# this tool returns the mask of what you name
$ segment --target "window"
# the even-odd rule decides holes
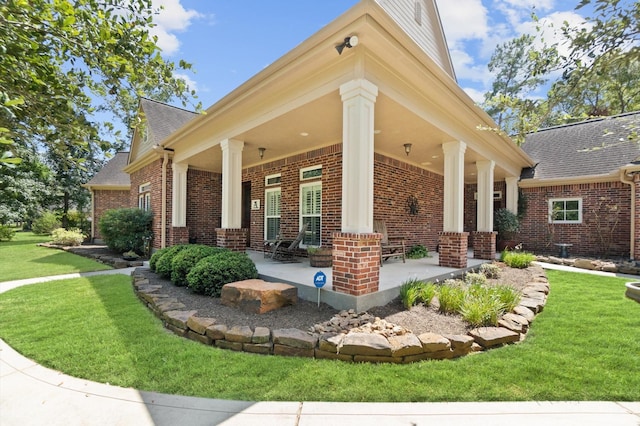
[[[281,200],[281,188],[273,188],[265,190],[265,240],[274,240],[277,238],[280,231],[280,222],[281,212],[280,208]]]
[[[321,178],[322,176],[322,167],[320,164],[319,166],[315,166],[301,169],[300,172],[300,179],[301,181],[314,179]]]
[[[278,185],[281,183],[281,174],[277,174],[273,175],[270,175],[265,177],[265,186],[269,186]]]
[[[143,210],[148,211],[151,209],[150,201],[151,197],[151,192],[150,194],[151,187],[150,183],[146,183],[139,186],[139,192],[138,207]]]
[[[549,199],[549,223],[582,223],[582,198],[567,198],[565,199]]]
[[[321,240],[321,211],[322,183],[320,182],[301,184],[301,194],[300,198],[301,202],[301,226],[308,223],[308,230],[302,242],[303,245],[307,245],[320,246]]]

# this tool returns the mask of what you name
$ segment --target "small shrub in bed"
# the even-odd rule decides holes
[[[400,297],[405,308],[409,309],[413,306],[422,303],[426,306],[429,306],[436,293],[436,285],[430,282],[425,282],[414,278],[404,282],[400,288]]]
[[[250,279],[254,279],[258,277],[257,270],[252,260],[244,253],[226,251],[201,259],[191,270],[187,276],[188,287],[195,293],[208,295],[214,297],[219,297],[223,286],[228,283]]]
[[[150,269],[152,272],[156,272],[156,265],[158,261],[166,252],[170,247],[165,247],[165,248],[155,251],[151,256],[149,261],[149,265]]]
[[[483,326],[497,326],[499,317],[504,313],[504,307],[500,300],[495,295],[490,288],[477,285],[472,286],[462,302],[459,311],[465,321],[476,327]]]
[[[410,259],[418,259],[426,257],[430,256],[429,255],[428,250],[424,245],[418,244],[413,246],[407,251],[407,252],[406,256]]]
[[[197,244],[190,244],[174,256],[171,262],[171,281],[177,286],[187,286],[188,283],[186,278],[191,269],[202,259],[216,254],[223,251],[229,251],[223,248],[222,248]]]
[[[155,272],[162,277],[167,278],[171,278],[172,266],[172,261],[175,256],[181,251],[189,246],[185,244],[181,244],[165,248],[163,253],[159,257],[155,263]]]
[[[61,227],[61,223],[57,216],[52,212],[44,212],[41,216],[34,220],[32,224],[31,229],[34,234],[45,235],[50,235],[53,230]]]
[[[107,246],[112,250],[121,253],[128,251],[134,251],[138,253],[144,253],[144,240],[150,235],[153,216],[152,211],[147,211],[137,208],[122,208],[108,210],[103,214],[98,223],[100,232]]]
[[[525,252],[505,251],[501,256],[502,259],[507,266],[514,268],[523,269],[529,267],[531,263],[535,260],[535,255]]]
[[[9,226],[7,225],[0,225],[0,241],[11,241],[13,238],[15,234],[15,230]]]
[[[497,265],[493,263],[485,263],[480,266],[480,273],[484,274],[488,279],[495,279],[499,278],[500,272],[500,267]]]
[[[469,285],[482,285],[486,284],[487,280],[487,278],[484,274],[480,273],[468,272],[467,274],[466,272],[464,279],[466,284]]]
[[[458,313],[465,297],[465,290],[459,286],[453,285],[449,285],[446,279],[445,283],[438,288],[439,311],[443,313]]]
[[[498,285],[500,286],[493,287],[492,290],[496,296],[503,306],[505,312],[511,312],[515,307],[519,305],[521,298],[521,293],[513,287],[506,285]]]
[[[77,229],[71,229],[67,230],[63,228],[57,228],[52,231],[52,243],[65,246],[78,246],[83,242],[85,237],[81,230]]]

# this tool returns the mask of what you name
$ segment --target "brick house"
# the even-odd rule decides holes
[[[632,252],[630,217],[635,215],[636,192],[628,174],[636,157],[627,155],[603,166],[609,175],[606,181],[591,165],[581,177],[565,168],[564,177],[552,166],[547,169],[546,144],[557,149],[551,159],[562,164],[579,156],[565,155],[557,138],[583,125],[568,126],[532,134],[522,150],[506,137],[481,128],[496,128],[495,123],[457,84],[434,0],[364,0],[207,109],[202,116],[145,99],[140,104],[148,125],[136,130],[126,164],[121,170],[130,177],[129,205],[150,208],[154,214],[154,248],[192,241],[239,250],[262,250],[265,242],[279,235],[293,238],[305,222],[310,229],[302,244],[333,247],[333,290],[357,296],[378,291],[380,235],[373,232],[373,220],[384,219],[390,236],[404,237],[408,247],[420,243],[433,252],[439,245],[440,266],[466,268],[469,242],[477,259],[494,259],[493,210],[501,206],[517,212],[519,192],[524,193],[529,205],[521,233],[527,249],[548,249],[539,233],[546,225],[549,203],[567,214],[577,190],[582,190],[580,206],[589,209],[604,188],[622,213],[613,238],[615,250]],[[574,251],[590,248],[596,243],[581,245],[577,235],[592,223],[586,220],[582,225],[553,223],[554,239],[550,242],[575,242]],[[604,159],[592,152],[591,160]],[[96,207],[102,194],[95,194]]]

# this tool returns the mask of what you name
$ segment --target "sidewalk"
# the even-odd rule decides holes
[[[464,425],[575,425],[640,425],[640,402],[498,402],[476,403],[341,403],[319,402],[257,402],[235,401],[169,395],[117,387],[76,378],[43,367],[19,354],[0,339],[0,424],[4,426],[55,425],[218,425],[326,425],[338,422],[342,425],[415,425],[440,424],[449,426]],[[19,286],[65,278],[110,273],[130,273],[130,269],[91,273],[2,283],[0,292]]]

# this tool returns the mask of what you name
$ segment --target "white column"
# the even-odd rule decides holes
[[[188,164],[184,163],[173,163],[172,166],[173,175],[172,180],[172,227],[186,227],[187,198],[187,178]]]
[[[477,172],[477,231],[482,232],[493,232],[493,200],[494,174],[495,162],[491,160],[485,160],[476,162]]]
[[[515,214],[518,214],[518,199],[519,195],[518,190],[518,177],[505,177],[506,187],[506,208]]]
[[[444,189],[443,232],[455,232],[459,233],[464,232],[464,156],[466,149],[466,143],[459,141],[448,142],[443,144],[444,160]]]
[[[242,209],[242,153],[244,142],[230,139],[222,140],[220,145],[222,149],[222,212],[221,227],[227,229],[237,229],[241,228]]]
[[[365,79],[357,79],[344,84],[339,88],[343,104],[343,154],[342,177],[342,232],[365,233],[373,233],[373,191],[374,169],[374,106],[378,93],[378,87]]]

